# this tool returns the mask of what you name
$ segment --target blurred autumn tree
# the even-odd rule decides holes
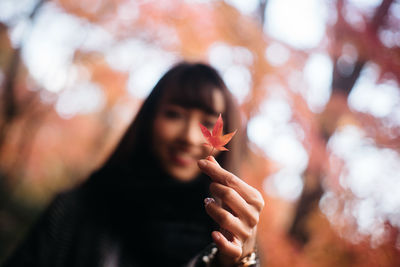
[[[285,123],[294,127],[297,138],[307,154],[305,167],[300,170],[303,184],[300,197],[290,200],[266,192],[272,177],[282,166],[270,159],[268,151],[252,144],[248,158],[243,164],[243,178],[264,192],[267,204],[260,227],[260,249],[263,253],[265,266],[400,266],[399,203],[390,190],[382,189],[393,200],[390,209],[385,206],[376,207],[387,212],[379,214],[380,224],[366,224],[354,214],[361,213],[364,204],[374,192],[364,195],[342,180],[365,165],[351,166],[347,157],[339,153],[336,144],[350,133],[359,133],[357,142],[365,141],[361,147],[399,157],[400,120],[393,121],[394,116],[374,114],[363,103],[376,101],[355,85],[375,74],[374,87],[392,85],[398,94],[400,72],[400,2],[384,0],[367,12],[350,1],[338,0],[320,1],[330,9],[326,27],[326,34],[318,46],[310,49],[300,49],[271,37],[265,31],[266,17],[269,1],[259,0],[255,13],[245,14],[223,1],[179,1],[77,0],[35,0],[19,3],[3,0],[2,7],[11,11],[0,16],[0,80],[1,84],[0,129],[0,261],[17,242],[36,215],[57,192],[77,184],[103,161],[135,113],[146,94],[141,91],[150,89],[165,70],[180,59],[208,61],[220,71],[235,94],[239,97],[244,120],[251,123],[262,116],[271,103],[284,100],[290,108],[290,115]],[[333,67],[329,96],[324,104],[317,108],[310,105],[311,85],[302,74],[315,54],[328,54]],[[393,185],[399,185],[399,174],[393,174]],[[353,141],[344,145],[358,150]],[[53,51],[50,42],[60,48]],[[282,153],[291,153],[282,146]],[[261,138],[269,133],[259,132]],[[363,217],[370,219],[375,213]]]

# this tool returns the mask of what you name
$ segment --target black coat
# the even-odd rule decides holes
[[[128,168],[108,170],[104,169],[94,174],[87,182],[75,189],[57,196],[32,229],[25,240],[3,267],[24,266],[58,267],[71,266],[108,266],[183,266],[207,247],[212,241],[210,234],[217,227],[204,211],[203,199],[208,196],[208,179],[203,176],[190,183],[177,182],[153,168],[152,173],[135,172]]]

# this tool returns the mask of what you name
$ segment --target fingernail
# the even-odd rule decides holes
[[[207,165],[207,161],[203,159],[201,160],[199,160],[198,165],[201,167],[206,167]]]
[[[215,240],[216,241],[217,241],[221,239],[220,233],[217,231],[213,231],[213,236]]]
[[[212,198],[205,198],[204,201],[205,206],[207,206],[211,203],[215,203],[215,200]]]

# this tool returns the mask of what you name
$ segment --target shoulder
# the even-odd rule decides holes
[[[70,190],[70,191],[57,194],[39,218],[36,224],[35,228],[45,232],[49,239],[59,239],[59,236],[68,234],[73,228],[80,219],[79,217],[84,213],[83,208],[85,206],[82,202],[83,198],[80,190]]]
[[[33,224],[27,234],[22,241],[7,260],[4,266],[51,266],[55,258],[62,258],[60,255],[66,251],[76,229],[79,218],[76,214],[80,213],[78,191],[71,191],[57,195],[51,203],[39,217],[37,221]]]

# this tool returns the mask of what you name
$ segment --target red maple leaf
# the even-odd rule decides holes
[[[216,149],[220,151],[228,151],[228,149],[224,147],[232,138],[235,135],[236,131],[223,135],[223,120],[220,114],[216,122],[212,131],[212,134],[206,127],[200,123],[199,125],[203,134],[207,141],[208,142],[203,145],[209,146],[213,148],[210,154],[212,154],[213,150]]]

